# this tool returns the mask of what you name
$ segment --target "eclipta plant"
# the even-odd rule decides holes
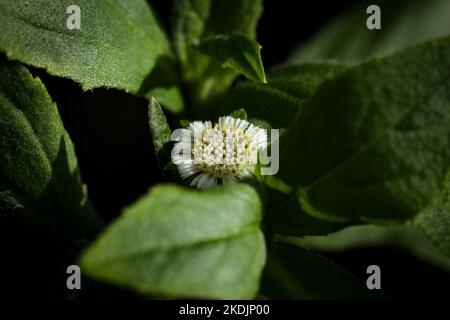
[[[157,2],[139,0],[0,0],[0,218],[2,242],[15,247],[19,238],[29,235],[17,250],[22,258],[38,243],[64,244],[65,256],[48,255],[48,259],[81,273],[84,284],[79,294],[99,284],[153,298],[249,299],[303,299],[386,298],[377,285],[348,273],[321,255],[353,247],[396,246],[446,271],[450,271],[450,205],[449,201],[450,157],[450,1],[379,1],[382,23],[370,30],[365,1],[331,22],[308,41],[304,41],[285,61],[265,71],[256,32],[257,22],[263,12],[262,0],[173,0],[168,21],[156,16]],[[153,143],[155,157],[144,160],[157,163],[164,183],[148,181],[148,192],[126,206],[118,217],[108,222],[81,180],[83,165],[78,166],[75,148],[64,120],[45,79],[78,83],[86,96],[102,88],[144,101],[148,107],[148,137]],[[52,279],[60,286],[66,286],[66,273]],[[11,248],[2,257],[14,262]],[[101,122],[110,121],[106,113]],[[130,186],[120,185],[123,192]]]

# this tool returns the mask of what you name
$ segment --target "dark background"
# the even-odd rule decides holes
[[[74,143],[83,180],[88,185],[90,198],[105,221],[109,222],[118,215],[123,207],[130,204],[147,191],[149,187],[164,180],[156,163],[148,127],[147,104],[145,100],[115,90],[97,89],[83,94],[79,85],[69,80],[51,77],[41,70],[33,69],[34,73],[41,77],[52,97],[56,101],[65,125]],[[258,40],[263,46],[263,59],[266,69],[284,60],[295,46],[314,34],[327,21],[349,7],[354,1],[283,1],[265,0],[265,9],[258,28]],[[366,279],[365,271],[368,265],[375,264],[380,265],[382,272],[382,287],[386,293],[394,299],[417,298],[441,298],[439,287],[443,288],[450,287],[450,279],[447,274],[402,252],[391,249],[364,249],[326,256],[361,278]],[[45,252],[29,250],[2,261],[1,288],[7,288],[11,295],[43,297],[58,296],[65,285],[65,265],[60,261],[54,262],[54,256],[66,247],[57,247],[55,251]],[[128,292],[124,292],[105,286],[93,285],[86,295],[94,297],[104,295],[119,297],[128,296]],[[162,21],[167,27],[171,8],[171,1],[163,0],[151,1]],[[2,252],[3,256],[8,257],[8,253]]]

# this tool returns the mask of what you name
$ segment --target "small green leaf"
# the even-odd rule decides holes
[[[173,182],[181,182],[177,168],[171,161],[171,131],[161,107],[155,98],[151,98],[149,105],[149,125],[158,162],[159,165],[167,179]]]
[[[445,254],[450,258],[450,186],[449,188],[450,180],[450,175],[446,182],[446,186],[441,196],[437,198],[433,204],[418,215],[414,220],[414,224],[418,226],[431,241]]]
[[[262,282],[262,295],[270,299],[319,299],[323,300],[372,299],[382,299],[387,298],[378,290],[369,290],[364,283],[355,277],[324,258],[308,250],[293,244],[277,242],[271,247],[268,253],[268,259]]]
[[[163,55],[170,55],[170,49],[167,39],[160,28],[152,11],[144,0],[127,1],[111,0],[77,0],[76,3],[81,9],[81,29],[67,29],[67,20],[70,16],[66,10],[75,2],[70,0],[51,1],[47,0],[1,0],[0,7],[0,49],[10,57],[30,65],[46,69],[50,74],[69,78],[82,84],[84,90],[100,87],[112,87],[135,93],[139,91],[142,84],[156,63],[157,59]]]
[[[245,109],[241,108],[239,109],[234,111],[229,115],[232,117],[238,119],[247,120],[247,114]]]
[[[371,30],[366,27],[366,20],[370,15],[366,13],[368,6],[375,3],[368,1],[359,1],[352,9],[339,16],[321,30],[317,35],[294,51],[289,60],[292,63],[307,62],[328,59],[351,62],[359,62],[368,58],[384,56],[413,45],[450,34],[450,2],[446,0],[430,0],[425,2],[420,0],[401,0],[393,1],[383,0],[375,2],[381,8],[381,30]]]
[[[187,128],[191,122],[192,121],[188,120],[183,119],[179,121],[180,125],[180,127],[185,128]]]
[[[261,47],[256,41],[240,35],[231,35],[229,36],[219,35],[214,37],[203,40],[197,47],[201,52],[224,67],[228,67],[242,74],[251,80],[258,82],[266,83],[266,79],[260,53]]]
[[[258,226],[261,220],[261,203],[256,189],[246,184],[235,184],[203,191],[198,191],[174,185],[167,185],[154,188],[148,194],[126,210],[121,217],[108,228],[95,243],[90,246],[81,258],[81,265],[84,272],[92,277],[134,289],[146,295],[166,297],[226,299],[244,299],[253,298],[258,291],[260,275],[265,261],[265,251],[264,238]]]
[[[427,207],[438,195],[450,165],[450,115],[448,108],[450,101],[450,80],[448,71],[450,67],[450,37],[420,45],[384,59],[376,59],[357,66],[329,81],[325,81],[299,112],[293,124],[280,139],[280,168],[278,177],[298,190],[302,207],[305,211],[320,218],[371,221],[375,222],[402,221],[412,217]]]
[[[161,163],[162,167],[170,161],[170,149],[168,146],[171,142],[171,131],[167,123],[166,118],[159,104],[155,98],[151,98],[149,105],[149,125],[153,140],[153,144],[157,155]]]
[[[82,184],[72,143],[68,134],[64,128],[57,109],[40,80],[35,78],[23,67],[16,63],[9,62],[0,56],[0,210],[2,219],[16,219],[33,220],[36,224],[45,225],[67,237],[89,236],[96,232],[101,224],[87,197],[86,187]]]

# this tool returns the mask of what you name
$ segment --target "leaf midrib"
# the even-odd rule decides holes
[[[22,17],[17,15],[14,15],[9,11],[10,16],[23,22],[26,24],[31,26],[39,30],[43,30],[49,32],[55,33],[59,35],[62,35],[77,38],[82,38],[87,40],[93,43],[99,42],[104,44],[107,42],[102,41],[102,38],[92,38],[88,37],[84,34],[80,33],[63,32],[63,30],[54,30],[46,27],[26,20]],[[139,26],[127,13],[124,9],[115,3],[111,0],[104,0],[121,15],[125,17],[125,20],[132,29],[138,32],[146,38],[148,43],[151,43],[152,41],[149,34],[143,29],[139,27]],[[8,12],[7,10],[4,11]]]
[[[249,234],[260,231],[258,227],[258,223],[252,223],[240,229],[239,231],[228,234],[224,236],[214,237],[209,237],[196,241],[190,241],[167,246],[163,247],[157,247],[143,248],[139,250],[128,251],[123,254],[115,255],[110,256],[103,259],[94,260],[96,265],[100,265],[119,260],[125,260],[131,258],[148,255],[158,252],[170,252],[182,250],[188,247],[191,248],[204,245],[213,244],[217,242],[224,242]]]

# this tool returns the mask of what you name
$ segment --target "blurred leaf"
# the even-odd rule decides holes
[[[97,231],[100,223],[98,218],[88,199],[85,186],[82,184],[72,143],[62,124],[57,108],[39,79],[34,79],[28,71],[17,63],[9,62],[0,57],[0,206],[2,225],[9,221],[31,221],[37,226],[46,227],[67,237],[91,235]]]
[[[379,226],[368,225],[362,226],[353,226],[335,233],[324,236],[309,236],[299,239],[291,239],[291,241],[310,249],[322,252],[340,252],[357,248],[382,248],[389,247],[401,249],[417,257],[446,270],[450,270],[450,259],[440,252],[429,239],[423,235],[421,231],[411,224],[405,225]]]
[[[236,110],[229,115],[232,117],[238,119],[247,120],[247,114],[245,110],[246,109],[241,108],[237,110]]]
[[[429,238],[437,247],[441,249],[443,253],[450,257],[450,190],[449,192],[450,175],[447,180],[445,188],[441,195],[430,207],[426,209],[415,218],[414,222]]]
[[[190,120],[183,120],[183,119],[179,121],[181,129],[182,128],[187,128],[191,122]]]
[[[310,215],[303,210],[297,197],[291,194],[276,202],[276,206],[272,210],[268,210],[267,217],[267,224],[271,232],[285,236],[322,235],[338,231],[352,224],[349,222],[334,222],[321,219]]]
[[[349,65],[333,63],[331,62],[323,62],[321,63],[287,64],[278,66],[270,70],[268,77],[271,87],[295,97],[299,99],[304,99],[312,96],[324,81],[331,79],[335,77],[348,69]]]
[[[167,110],[175,114],[179,114],[184,110],[185,102],[181,91],[182,83],[174,60],[167,56],[165,56],[158,59],[152,71],[144,81],[138,93],[140,95],[150,100],[155,97]]]
[[[367,289],[366,284],[347,272],[341,269],[336,265],[309,250],[293,244],[277,242],[268,252],[268,259],[266,269],[264,272],[262,284],[262,295],[270,299],[319,299],[323,300],[370,299],[382,299],[387,298],[378,290],[372,290]]]
[[[262,12],[262,0],[175,0],[174,3],[172,24],[174,44],[177,53],[182,63],[186,64],[192,54],[191,50],[191,46],[199,42],[203,39],[212,36],[222,34],[226,35],[239,34],[246,36],[252,39],[256,39],[256,24]]]
[[[253,40],[256,38],[256,24],[262,12],[262,0],[174,0],[172,19],[173,41],[176,52],[182,64],[183,76],[187,81],[193,106],[198,108],[209,98],[226,91],[236,76],[235,72],[229,69],[225,69],[213,62],[206,56],[199,53],[196,47],[201,41],[219,35],[241,35]]]
[[[134,289],[144,294],[165,297],[231,299],[244,299],[253,298],[257,293],[260,275],[265,261],[265,248],[263,236],[259,228],[261,217],[261,203],[256,190],[246,184],[236,184],[203,191],[198,191],[174,185],[167,185],[154,188],[146,195],[125,211],[122,216],[107,229],[94,244],[90,246],[81,258],[82,270],[92,277]]]
[[[366,21],[370,14],[365,14],[368,6],[374,4],[373,1],[363,1],[358,3],[352,9],[338,17],[326,26],[315,36],[305,44],[301,45],[292,55],[288,61],[292,63],[306,62],[327,59],[336,59],[340,61],[359,62],[368,58],[384,56],[409,46],[415,45],[428,40],[450,34],[450,2],[446,0],[432,0],[426,1],[414,0],[387,1],[387,0],[375,2],[381,8],[381,30],[369,30],[366,26]]]
[[[268,85],[261,85],[257,83],[245,82],[232,89],[231,93],[224,97],[219,101],[211,103],[216,106],[216,109],[211,108],[211,113],[228,114],[237,108],[241,107],[246,109],[249,117],[256,118],[268,121],[274,128],[286,127],[291,123],[301,105],[302,101],[283,92],[270,87],[270,81]]]
[[[266,79],[260,53],[261,47],[256,41],[240,35],[231,35],[227,36],[223,35],[219,35],[202,41],[201,41],[197,48],[204,54],[224,67],[228,67],[242,74],[251,80],[258,82],[266,83]]]
[[[280,170],[277,176],[293,188],[298,188],[302,207],[307,212],[320,218],[336,220],[357,220],[379,222],[407,220],[426,208],[439,193],[450,164],[450,114],[448,110],[450,99],[450,81],[448,72],[450,65],[450,38],[448,37],[412,48],[398,54],[359,65],[329,81],[325,82],[305,104],[298,114],[293,124],[280,139]]]
[[[265,85],[251,82],[244,82],[238,85],[223,100],[217,102],[220,112],[224,114],[229,113],[237,107],[242,107],[247,110],[249,117],[256,118],[267,121],[275,128],[285,127],[289,126],[305,100],[313,94],[323,82],[334,77],[344,71],[348,67],[332,63],[312,63],[314,64],[286,65],[277,67],[268,72],[268,84]]]
[[[158,57],[170,54],[169,45],[152,12],[144,0],[127,1],[111,0],[79,0],[75,2],[81,8],[81,29],[68,30],[66,20],[71,16],[65,12],[74,1],[66,0],[55,1],[41,0],[28,1],[24,0],[2,0],[0,4],[0,48],[11,58],[19,60],[30,65],[46,69],[50,74],[69,78],[82,84],[84,90],[100,87],[111,87],[137,93],[142,83],[154,66]]]

